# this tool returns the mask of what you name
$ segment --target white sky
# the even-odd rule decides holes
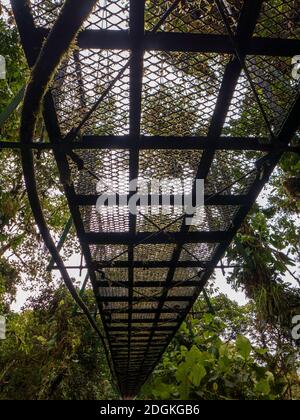
[[[0,4],[2,4],[6,6],[10,6],[10,0],[0,0]]]

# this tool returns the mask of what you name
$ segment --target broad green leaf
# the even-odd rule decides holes
[[[228,356],[229,352],[229,348],[230,348],[228,343],[226,344],[224,344],[220,345],[219,350],[220,357],[221,356]]]
[[[190,384],[189,383],[187,377],[180,385],[178,389],[180,394],[180,398],[181,400],[185,400],[189,399]]]
[[[229,358],[225,355],[219,359],[219,369],[223,372],[225,372],[229,370],[231,366],[231,362]]]
[[[170,396],[170,385],[165,384],[162,382],[157,383],[157,384],[153,393],[156,397],[158,397],[162,399],[168,399]]]
[[[178,382],[182,382],[189,372],[189,367],[186,362],[182,362],[179,366],[176,373],[176,379]]]
[[[256,392],[257,392],[264,395],[269,395],[271,391],[270,385],[268,381],[269,380],[263,379],[257,383],[255,388]]]
[[[260,355],[264,355],[269,352],[268,351],[267,349],[260,348],[262,349],[256,349],[256,353]]]
[[[193,385],[197,387],[199,387],[200,384],[202,379],[206,376],[207,373],[205,368],[201,365],[200,364],[196,364],[192,369],[190,373],[189,378]]]
[[[245,360],[247,360],[249,357],[251,353],[251,344],[249,340],[245,337],[241,335],[238,335],[236,342],[236,346],[239,353],[243,358]]]
[[[203,320],[206,325],[208,325],[212,323],[214,319],[214,315],[207,313],[203,315]]]
[[[180,352],[184,357],[186,355],[188,351],[187,347],[182,345],[181,347],[180,345]]]
[[[189,352],[187,353],[186,358],[186,362],[190,364],[193,364],[202,359],[202,354],[200,350],[199,350],[197,346],[193,345]]]

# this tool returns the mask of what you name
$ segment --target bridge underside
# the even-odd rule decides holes
[[[168,16],[172,1],[101,0],[78,35],[77,40],[63,60],[44,102],[44,119],[61,177],[70,177],[65,190],[74,223],[94,288],[116,376],[123,396],[134,396],[152,371],[221,259],[278,162],[283,152],[295,135],[299,122],[299,84],[292,77],[291,58],[300,53],[298,1],[229,0],[225,2],[202,1],[181,1]],[[135,216],[121,200],[132,197],[147,182],[175,178],[172,194],[195,194],[196,179],[205,179],[205,205],[196,224],[188,227],[183,207],[178,206],[171,197],[168,214],[164,214],[160,196],[154,205],[139,202]],[[29,64],[33,65],[44,40],[60,12],[62,1],[31,0],[31,17],[21,12],[26,0],[12,1],[22,42]],[[104,204],[97,212],[96,205],[101,179],[120,195],[114,208]],[[137,191],[129,191],[129,180],[138,179]]]

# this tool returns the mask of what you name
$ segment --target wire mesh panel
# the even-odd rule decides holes
[[[169,32],[176,32],[201,33],[226,34],[226,27],[220,18],[216,4],[209,0],[205,0],[201,1],[182,1],[179,7],[174,10],[159,30]],[[171,0],[151,0],[146,2],[146,24],[149,29],[157,22],[157,20],[172,4]],[[236,30],[236,25],[243,3],[241,0],[232,0],[226,1],[226,5],[231,16],[231,24]]]
[[[57,113],[62,131],[65,134],[75,126],[79,124],[82,118],[94,104],[100,95],[104,92],[108,85],[118,74],[128,60],[129,55],[129,51],[101,51],[85,49],[86,50],[79,50],[75,49],[69,57],[65,59],[56,76],[52,89],[56,105]],[[127,71],[118,81],[94,114],[87,122],[82,130],[82,134],[109,135],[127,134],[129,129],[129,80]]]
[[[85,23],[83,28],[92,29],[99,29],[122,30],[127,29],[129,24],[129,0],[98,0],[93,12]],[[64,0],[30,0],[33,16],[37,27],[51,28],[55,22],[64,4]]]
[[[160,52],[146,52],[144,59],[143,105],[142,122],[142,133],[146,135],[175,136],[198,136],[207,134],[215,107],[222,78],[227,61],[229,57],[212,54],[201,54],[182,52]]]
[[[281,0],[277,1],[265,1],[262,7],[261,13],[257,23],[255,35],[274,38],[278,38],[291,39],[289,38],[299,39],[300,33],[300,19],[299,12],[300,4],[299,0]]]
[[[265,110],[268,116],[270,122],[276,134],[278,133],[286,119],[299,91],[298,81],[291,77],[291,58],[286,57],[248,56],[246,62],[251,74],[252,79],[261,98]]]
[[[60,155],[68,160],[68,201],[94,285],[104,328],[120,390],[123,396],[132,396],[136,394],[155,366],[234,236],[267,179],[266,172],[277,162],[270,159],[278,141],[287,143],[296,130],[288,129],[299,94],[299,81],[292,77],[292,58],[299,43],[299,1],[274,1],[242,0],[213,1],[184,0],[175,2],[163,0],[134,1],[124,0],[101,0],[81,29],[77,40],[63,59],[50,88],[61,136],[61,143],[75,148],[72,153],[62,148]],[[51,0],[30,0],[36,30],[46,35],[58,17],[64,2]],[[177,195],[196,195],[196,179],[204,179],[204,204],[191,227],[187,222],[187,207],[174,201]],[[103,194],[114,195],[116,199],[113,205],[99,199]],[[162,204],[161,199],[166,190],[171,202]]]

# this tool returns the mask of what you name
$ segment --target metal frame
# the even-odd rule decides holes
[[[98,196],[92,194],[84,195],[77,192],[76,185],[65,183],[64,187],[74,225],[80,242],[103,323],[105,340],[110,349],[110,355],[120,392],[125,397],[134,397],[154,368],[216,268],[225,268],[218,265],[230,244],[284,152],[299,152],[299,148],[288,146],[299,126],[300,96],[296,98],[289,111],[285,122],[275,137],[224,137],[223,128],[244,66],[243,61],[249,55],[292,57],[300,51],[300,41],[296,39],[261,38],[253,35],[265,1],[259,0],[245,0],[234,36],[216,34],[170,33],[158,30],[168,15],[161,16],[156,28],[149,32],[145,32],[144,13],[145,2],[130,0],[129,31],[99,30],[84,29],[78,34],[77,44],[79,49],[130,50],[131,55],[126,67],[129,71],[129,133],[123,136],[101,135],[82,135],[79,140],[74,138],[77,127],[64,138],[61,132],[52,94],[48,92],[44,101],[44,119],[50,140],[49,144],[20,143],[1,143],[0,147],[20,148],[23,154],[35,149],[53,151],[63,181],[70,172],[70,157],[75,162],[80,170],[85,169],[84,155],[78,159],[79,151],[106,150],[127,150],[129,154],[129,166],[130,180],[139,176],[140,153],[144,150],[202,150],[203,154],[196,171],[196,179],[207,179],[216,158],[217,151],[259,151],[264,157],[257,161],[247,188],[242,194],[233,193],[225,194],[222,190],[212,195],[206,194],[205,205],[216,206],[236,206],[238,209],[225,230],[215,230],[191,232],[185,221],[185,215],[180,219],[181,227],[176,231],[156,227],[153,232],[137,232],[137,216],[129,215],[129,231],[111,232],[91,232],[86,229],[80,209],[94,206]],[[144,53],[149,50],[228,54],[232,57],[225,70],[207,137],[185,137],[141,136],[143,73]],[[33,66],[49,29],[35,27],[33,19],[21,11],[25,0],[12,1],[22,43],[30,66]],[[147,244],[158,245],[175,245],[171,258],[138,260],[136,249]],[[126,246],[126,254],[121,258],[95,258],[89,245]],[[215,244],[209,260],[201,260],[190,251],[190,244]],[[156,280],[150,279],[136,280],[136,269],[165,270],[165,274]],[[175,280],[177,269],[193,269],[198,273],[193,279]],[[126,270],[127,276],[110,278],[110,272],[120,269]],[[62,269],[61,262],[57,257],[57,249],[52,248],[57,268]],[[192,291],[187,294],[169,294],[183,289]],[[189,258],[182,259],[182,253],[189,251]],[[146,295],[151,288],[157,290],[151,295]],[[83,90],[84,84],[82,79],[77,82]],[[84,117],[90,118],[96,107]],[[77,69],[81,59],[77,54]],[[177,1],[171,7],[176,11]]]

